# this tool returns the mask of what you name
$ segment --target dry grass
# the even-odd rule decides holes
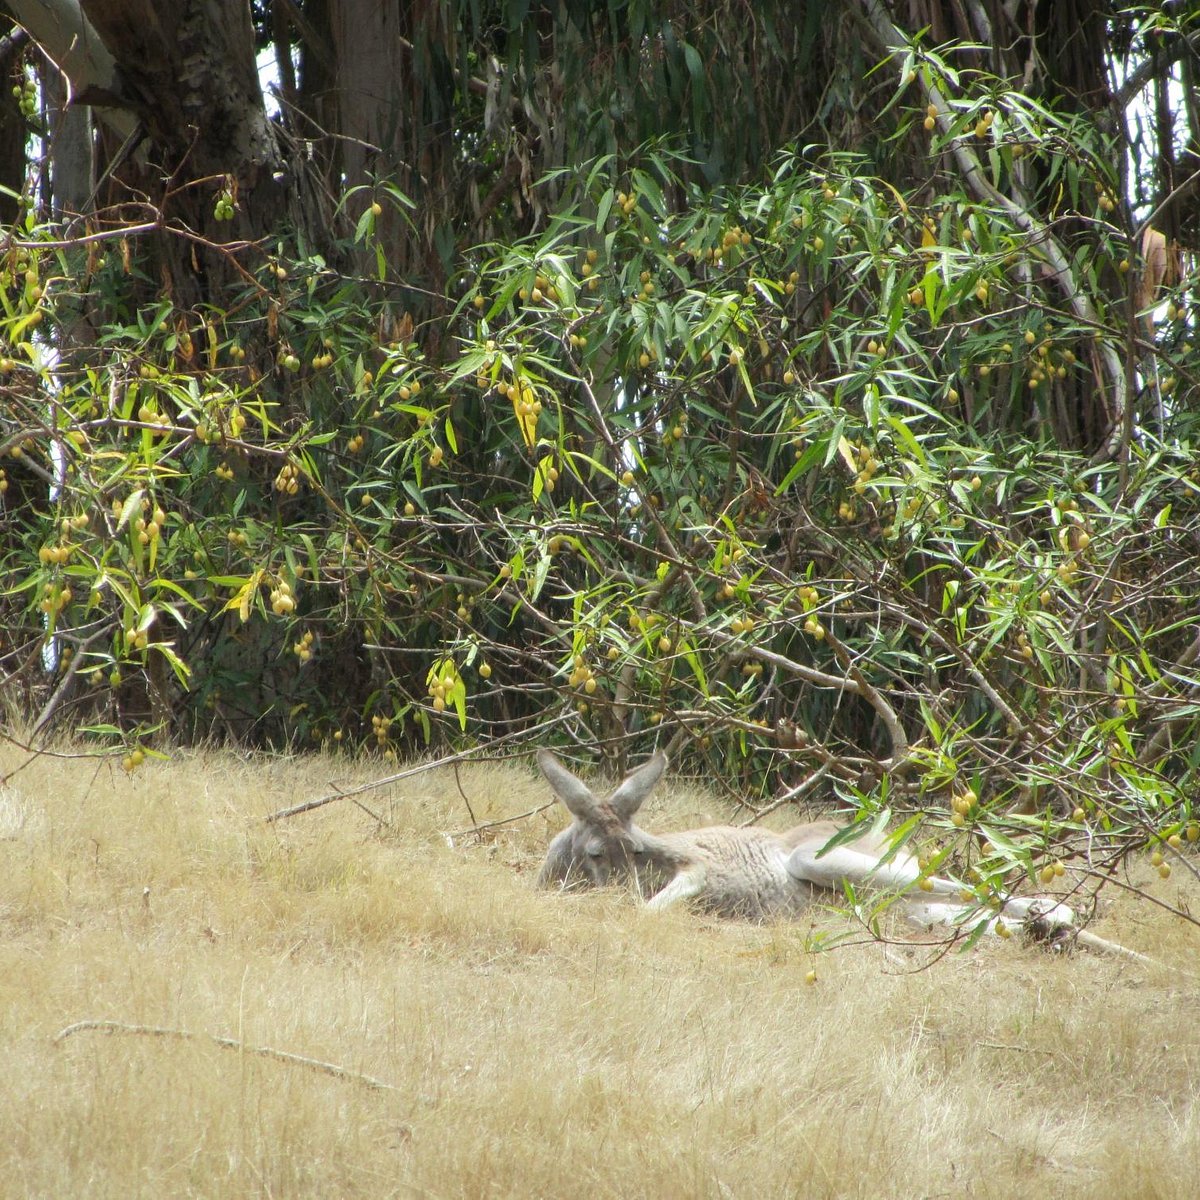
[[[145,768],[132,779],[82,760],[43,758],[0,789],[0,1127],[6,1196],[733,1197],[1188,1197],[1200,1176],[1198,982],[1185,974],[1082,955],[1068,961],[1010,944],[949,956],[922,973],[910,952],[860,944],[820,958],[818,984],[806,987],[805,928],[715,924],[683,911],[651,916],[617,893],[570,896],[534,892],[531,879],[558,815],[554,810],[500,830],[485,844],[442,836],[469,823],[452,772],[426,774],[364,799],[390,827],[345,802],[269,827],[261,814],[371,773],[336,759],[252,760],[208,752]],[[217,1035],[338,1064],[391,1084],[388,1090],[197,1040],[83,1030],[56,1044],[58,1030],[85,1017]],[[1097,930],[1171,962],[1195,963],[1196,932],[1147,906],[1117,901]],[[547,798],[531,771],[479,765],[460,776],[480,822],[522,812]],[[646,823],[663,829],[721,815],[712,799],[668,791]],[[0,775],[23,760],[14,748],[1,746]]]

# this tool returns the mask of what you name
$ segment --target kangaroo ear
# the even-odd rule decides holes
[[[649,795],[663,774],[668,764],[668,759],[665,753],[659,750],[646,763],[629,773],[609,797],[608,802],[621,818],[627,820],[633,817]]]
[[[586,823],[595,823],[599,817],[599,804],[591,790],[571,772],[548,750],[542,749],[537,752],[538,766],[557,797],[574,817]]]

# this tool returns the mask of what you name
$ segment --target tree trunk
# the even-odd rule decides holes
[[[21,26],[55,64],[70,83],[71,103],[101,105],[108,121],[122,138],[129,137],[137,124],[119,100],[120,85],[113,56],[85,15],[77,0],[8,0],[7,6]]]
[[[165,231],[159,235],[157,273],[177,303],[186,306],[221,298],[224,287],[239,275],[228,254],[229,242],[258,239],[277,227],[289,201],[290,179],[274,128],[266,115],[257,73],[254,32],[247,0],[180,0],[166,5],[150,0],[13,0],[12,11],[69,79],[73,102],[100,105],[102,114],[127,139],[113,166],[137,199],[134,220],[161,219]],[[236,205],[233,221],[218,220],[215,201],[227,190]],[[128,155],[136,141],[137,157]]]
[[[220,298],[223,285],[235,276],[225,255],[213,247],[234,238],[256,239],[275,227],[288,200],[288,176],[275,134],[265,112],[254,54],[254,33],[246,0],[184,0],[165,6],[150,0],[83,0],[83,9],[116,62],[121,82],[121,99],[139,119],[148,139],[149,177],[160,176],[163,181],[152,193],[168,222],[180,222],[199,237],[167,237],[161,247],[176,301],[188,306],[202,300]],[[214,210],[217,197],[227,189],[236,203],[236,216],[232,222],[219,221]]]
[[[0,188],[8,190],[0,192],[0,224],[11,225],[19,215],[18,201],[10,193],[21,194],[25,178],[25,144],[28,131],[25,119],[16,101],[5,88],[0,97]],[[13,78],[13,69],[27,40],[24,30],[17,29],[9,36],[0,40],[0,78],[7,80]]]
[[[94,162],[94,144],[91,107],[83,104],[70,104],[65,79],[51,68],[56,78],[44,83],[50,127],[49,152],[51,167],[51,202],[55,219],[62,221],[85,213],[91,198],[95,181]]]

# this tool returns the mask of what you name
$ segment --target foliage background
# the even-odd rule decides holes
[[[1144,852],[1165,877],[1196,835],[1197,490],[1194,322],[1196,19],[1187,7],[1107,4],[787,4],[556,4],[182,3],[166,16],[100,0],[64,1],[48,26],[31,3],[8,5],[19,24],[3,48],[14,91],[0,127],[9,209],[3,264],[0,662],[12,714],[30,713],[36,737],[67,725],[116,743],[129,771],[173,742],[215,738],[257,745],[354,745],[392,755],[466,741],[495,748],[566,739],[623,760],[658,740],[760,809],[830,789],[864,821],[899,813],[932,867],[953,854],[982,897],[1021,874],[1090,894]],[[255,56],[274,51],[278,82],[265,105]]]

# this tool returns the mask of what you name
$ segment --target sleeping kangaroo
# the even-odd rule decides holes
[[[926,877],[917,893],[907,892],[923,878],[917,860],[903,848],[893,852],[887,838],[869,833],[822,852],[842,827],[831,821],[806,822],[780,835],[758,827],[715,826],[657,836],[638,827],[632,819],[666,770],[667,758],[661,751],[627,775],[606,799],[600,799],[550,752],[542,749],[536,757],[541,771],[574,820],[552,840],[538,878],[539,886],[600,886],[632,879],[656,911],[685,899],[716,915],[763,920],[797,915],[813,900],[833,900],[846,884],[900,893],[900,912],[919,925],[971,926],[986,918],[989,932],[1034,928],[1044,941],[1076,940],[1095,949],[1141,959],[1140,955],[1076,927],[1073,910],[1049,898],[1010,897],[992,914],[960,899],[964,886],[944,878]]]

